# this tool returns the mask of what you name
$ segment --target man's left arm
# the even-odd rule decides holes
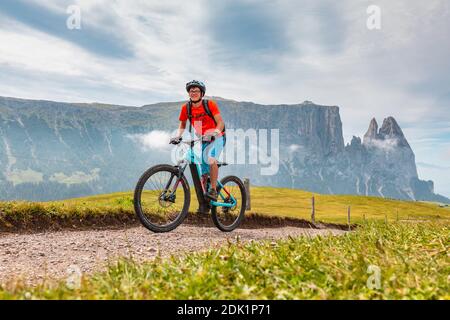
[[[218,135],[219,134],[223,131],[224,127],[224,122],[222,118],[220,113],[219,113],[215,115],[214,114],[214,118],[217,124],[215,129],[215,133],[216,131]]]
[[[223,130],[225,126],[224,122],[220,113],[219,108],[216,102],[211,100],[210,103],[210,109],[216,123],[216,128],[214,129],[214,133],[215,135],[219,135]]]

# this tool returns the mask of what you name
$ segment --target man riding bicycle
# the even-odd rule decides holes
[[[217,193],[216,189],[218,176],[218,158],[224,147],[226,142],[225,130],[225,126],[216,102],[212,100],[203,100],[206,91],[206,87],[202,81],[192,80],[186,84],[186,90],[189,95],[189,102],[182,105],[181,111],[179,117],[180,122],[176,137],[171,138],[171,143],[179,143],[186,126],[187,121],[189,120],[189,132],[191,132],[191,126],[193,126],[197,135],[202,136],[202,172],[206,172],[209,164],[211,184],[211,189],[206,192],[205,196],[214,201],[217,201]]]

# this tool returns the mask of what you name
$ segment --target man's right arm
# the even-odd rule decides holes
[[[186,125],[187,121],[180,121],[179,127],[177,131],[177,135],[175,136],[180,137],[181,137],[186,127]]]
[[[188,118],[187,110],[187,106],[188,105],[184,104],[181,109],[181,111],[179,117],[180,122],[179,127],[177,132],[177,136],[180,137],[181,137],[186,127],[186,125]]]
[[[176,144],[180,142],[182,135],[186,127],[187,119],[187,112],[186,105],[183,105],[179,116],[180,123],[175,137],[171,138],[171,142],[169,143],[174,143]]]
[[[179,128],[178,128],[176,136],[171,138],[170,140],[170,144],[177,144],[181,142],[181,138],[184,131],[186,127],[186,121],[180,121]]]

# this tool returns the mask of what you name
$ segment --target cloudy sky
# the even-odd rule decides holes
[[[370,0],[319,1],[313,0],[279,1],[223,1],[81,0],[0,0],[0,95],[26,98],[76,102],[100,102],[138,106],[150,103],[185,99],[184,84],[191,79],[204,79],[208,88],[208,94],[237,100],[268,104],[297,103],[307,100],[320,104],[340,106],[346,143],[354,135],[363,136],[372,117],[376,117],[380,126],[385,117],[394,116],[402,128],[415,153],[420,178],[434,180],[436,191],[450,197],[450,2],[446,0],[408,0],[384,1]],[[368,30],[367,25],[369,5],[377,5],[381,11],[381,29]],[[81,12],[81,29],[69,29],[66,24],[72,12],[67,10],[73,4]]]

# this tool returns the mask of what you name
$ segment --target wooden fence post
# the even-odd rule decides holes
[[[246,192],[246,210],[250,210],[251,209],[250,196],[250,179],[248,178],[244,178],[244,184]]]
[[[348,225],[350,229],[350,224],[351,218],[350,213],[351,215],[351,208],[352,207],[348,206],[348,210],[347,215]]]
[[[315,224],[315,199],[313,195],[312,198],[312,204],[311,219],[312,223]]]

